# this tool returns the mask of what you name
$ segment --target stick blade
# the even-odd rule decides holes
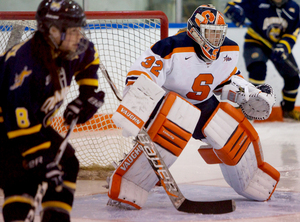
[[[236,208],[236,205],[234,200],[229,200],[213,201],[201,202],[193,201],[186,199],[183,202],[177,209],[179,211],[190,213],[212,214],[221,214],[233,212]]]

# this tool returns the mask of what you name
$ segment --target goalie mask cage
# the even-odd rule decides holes
[[[165,14],[160,11],[122,11],[90,12],[86,12],[87,20],[87,25],[84,30],[85,34],[95,45],[99,52],[100,60],[106,68],[111,78],[118,90],[122,93],[125,85],[125,78],[130,66],[139,56],[144,51],[157,41],[168,36],[168,20]],[[116,127],[111,119],[112,114],[117,108],[120,102],[116,98],[107,82],[99,69],[98,71],[99,79],[99,89],[106,92],[105,103],[89,122],[75,127],[74,132],[71,136],[70,142],[76,150],[76,155],[79,159],[81,168],[106,168],[110,166],[113,161],[118,162],[132,147],[132,138],[126,138],[122,136],[122,131]],[[0,12],[0,54],[1,54],[16,44],[31,37],[36,29],[35,12]],[[62,116],[67,104],[78,96],[78,87],[73,80],[70,89],[64,103],[55,117],[52,126],[63,135],[68,131],[63,125],[63,121]]]

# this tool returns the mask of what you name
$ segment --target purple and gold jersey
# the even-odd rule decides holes
[[[290,54],[292,49],[296,42],[299,30],[299,8],[298,4],[291,0],[286,3],[282,8],[278,8],[271,4],[269,0],[237,0],[228,2],[225,11],[230,7],[234,7],[235,4],[243,8],[246,18],[250,19],[250,24],[245,37],[245,42],[255,42],[259,44],[263,44],[272,49],[276,43],[281,43],[286,45]]]
[[[30,39],[15,46],[0,56],[0,84],[1,98],[0,105],[2,113],[0,121],[0,124],[4,124],[9,141],[19,145],[21,154],[24,156],[29,153],[35,152],[36,150],[48,148],[51,144],[43,134],[42,130],[51,124],[51,120],[58,110],[67,94],[73,77],[74,76],[79,86],[84,85],[98,87],[98,79],[97,72],[99,65],[99,55],[92,42],[90,42],[87,50],[83,53],[77,56],[72,60],[60,60],[58,66],[60,70],[59,77],[59,88],[55,88],[50,74],[45,65],[38,61],[32,54],[33,41]]]

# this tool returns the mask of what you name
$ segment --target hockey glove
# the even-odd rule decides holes
[[[280,44],[276,44],[276,45],[273,49],[273,51],[271,55],[271,60],[275,62],[285,62],[283,61],[287,59],[289,53],[287,48],[284,44],[278,43]]]
[[[78,116],[79,116],[79,118],[76,124],[80,124],[84,123],[90,119],[104,103],[104,99],[105,93],[102,91],[99,92],[95,92],[88,97],[80,95],[82,94],[82,93],[74,100],[70,103],[68,105],[66,108],[65,113],[64,111],[65,124],[70,125],[71,121]]]
[[[232,6],[231,4],[228,9],[225,13],[225,16],[230,19],[231,19],[234,24],[238,27],[242,26],[244,23],[246,18],[245,15],[243,8],[237,5]]]
[[[51,163],[49,163],[48,153],[46,152],[41,153],[43,154],[38,155],[34,154],[30,155],[27,156],[23,162],[23,167],[30,172],[40,178],[44,181],[48,182],[48,186],[51,186],[56,187],[62,184],[63,183],[63,179],[62,177],[64,173],[61,168],[61,167]]]
[[[62,170],[60,165],[54,165],[51,163],[47,165],[46,170],[45,178],[48,183],[48,186],[57,187],[63,184],[63,179],[62,177],[64,173]]]

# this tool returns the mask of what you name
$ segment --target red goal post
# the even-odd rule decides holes
[[[101,62],[104,64],[111,78],[121,93],[125,85],[125,80],[127,72],[130,66],[138,57],[142,52],[159,40],[168,37],[168,18],[163,12],[159,11],[86,11],[87,25],[84,30],[86,35],[95,45],[99,52]],[[123,158],[124,153],[128,152],[131,148],[132,144],[132,138],[124,138],[121,134],[121,130],[116,127],[111,119],[111,116],[118,106],[120,102],[117,100],[105,79],[100,70],[98,70],[100,89],[106,92],[105,104],[91,120],[84,124],[75,127],[74,133],[72,135],[70,141],[76,150],[76,154],[82,167],[108,167],[114,161],[116,162]],[[0,14],[0,55],[14,45],[31,37],[36,29],[35,12],[27,12],[23,11],[15,12],[6,12],[2,11]],[[66,105],[78,95],[78,87],[73,80],[70,90],[64,103],[55,118],[52,125],[62,134],[66,134],[66,129],[62,124],[62,115]]]

